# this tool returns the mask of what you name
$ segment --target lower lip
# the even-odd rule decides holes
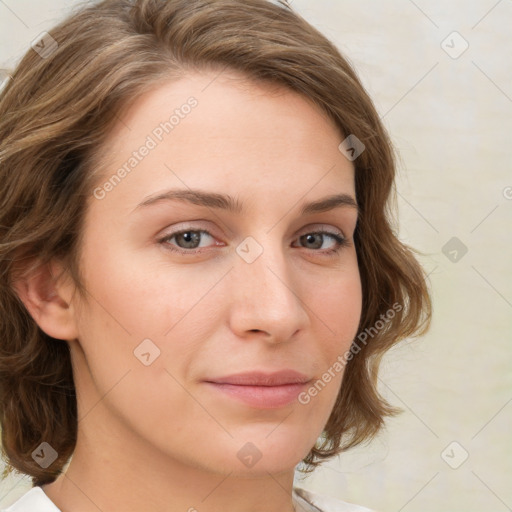
[[[207,382],[210,386],[219,391],[234,399],[240,400],[250,406],[263,409],[271,409],[283,407],[288,405],[295,401],[300,393],[306,387],[307,383],[299,383],[274,386],[232,385],[234,384]]]

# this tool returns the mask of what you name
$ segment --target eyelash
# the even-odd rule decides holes
[[[167,245],[167,249],[173,252],[184,255],[192,255],[199,254],[202,250],[190,249],[181,249],[172,248],[169,242],[176,236],[186,233],[202,233],[214,238],[214,237],[208,230],[200,229],[183,229],[170,234],[169,234],[157,241],[163,245]],[[326,235],[334,239],[337,243],[337,247],[323,251],[315,249],[311,250],[327,256],[334,256],[340,252],[344,248],[350,245],[348,239],[336,233],[323,230],[318,230],[316,231],[308,232],[298,238],[309,235]]]

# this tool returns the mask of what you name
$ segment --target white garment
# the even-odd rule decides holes
[[[372,512],[370,509],[348,503],[326,496],[311,492],[301,488],[294,487],[292,497],[296,512]],[[61,512],[45,493],[41,487],[37,486],[32,488],[6,509],[0,510],[0,512]]]
[[[368,508],[339,500],[332,497],[319,494],[297,487],[294,487],[292,497],[296,512],[377,512]]]

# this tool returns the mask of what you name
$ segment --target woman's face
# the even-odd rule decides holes
[[[305,98],[285,89],[276,90],[244,81],[242,75],[203,73],[163,85],[133,103],[123,115],[102,150],[105,165],[93,195],[89,199],[80,264],[89,301],[73,308],[78,337],[71,342],[79,409],[79,431],[99,445],[102,456],[126,454],[127,461],[168,461],[222,473],[264,474],[290,470],[308,453],[323,430],[338,393],[343,372],[333,364],[348,350],[356,333],[361,312],[361,285],[353,238],[358,210],[345,199],[322,202],[340,193],[356,201],[353,164],[337,149],[343,138],[332,122]],[[316,394],[307,390],[330,369]]]

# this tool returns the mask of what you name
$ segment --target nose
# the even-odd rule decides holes
[[[250,333],[261,333],[265,340],[274,343],[289,341],[298,331],[305,329],[309,322],[308,308],[304,302],[305,298],[298,279],[299,275],[292,267],[281,247],[267,244],[263,248],[263,252],[251,263],[236,254],[234,258],[235,262],[231,275],[231,294],[232,300],[229,311],[230,327],[235,334],[242,338],[247,338]]]

